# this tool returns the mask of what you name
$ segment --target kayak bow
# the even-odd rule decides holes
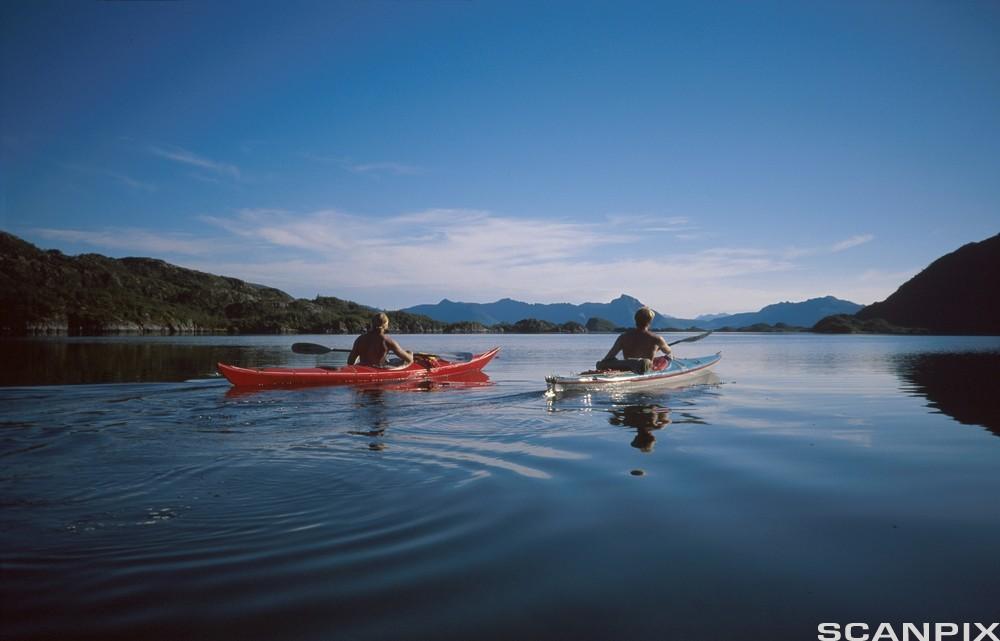
[[[314,367],[310,368],[243,368],[218,362],[218,371],[235,387],[275,387],[381,383],[379,382],[437,379],[480,371],[496,356],[501,348],[497,347],[483,353],[473,355],[471,360],[454,362],[439,358],[420,358],[405,368],[393,369],[354,365],[337,368]]]

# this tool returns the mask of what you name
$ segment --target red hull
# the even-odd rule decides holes
[[[413,381],[445,378],[482,370],[496,355],[501,348],[497,347],[473,356],[471,360],[462,362],[451,362],[437,358],[433,365],[425,361],[415,362],[406,368],[395,370],[356,365],[334,369],[316,368],[244,368],[218,363],[218,371],[236,387],[267,387],[354,384]]]

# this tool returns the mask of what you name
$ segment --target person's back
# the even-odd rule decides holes
[[[652,367],[652,362],[658,349],[670,358],[672,350],[663,338],[649,330],[654,314],[649,308],[642,307],[635,314],[636,327],[628,330],[620,335],[606,356],[596,364],[597,370],[624,370],[639,373],[647,373]],[[623,353],[624,359],[615,358],[619,352]]]
[[[389,352],[393,352],[403,360],[401,367],[405,367],[413,362],[413,355],[400,347],[396,341],[385,334],[390,321],[385,313],[377,313],[372,317],[369,330],[356,339],[348,359],[348,365],[358,364],[374,367],[382,367]]]
[[[626,359],[633,358],[643,358],[652,360],[663,339],[645,328],[631,328],[625,332],[620,336],[621,342],[621,351]]]
[[[383,334],[370,330],[357,338],[353,347],[353,351],[357,357],[357,364],[372,366],[380,366],[384,361],[389,352],[389,348],[386,343],[385,337]]]

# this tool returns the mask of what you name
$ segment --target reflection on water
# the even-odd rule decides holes
[[[381,437],[389,426],[389,419],[387,409],[385,405],[385,390],[370,388],[356,389],[353,399],[353,405],[357,422],[366,428],[362,430],[351,430],[351,434],[375,437]],[[378,441],[370,444],[371,449],[384,449],[384,443]]]
[[[652,451],[656,440],[652,432],[663,428],[671,422],[669,408],[653,404],[639,404],[610,409],[611,416],[608,421],[613,425],[624,426],[636,429],[636,435],[631,444],[635,448],[647,453]]]
[[[263,396],[277,391],[306,390],[324,387],[344,387],[352,389],[360,394],[369,393],[378,398],[384,391],[409,392],[438,392],[457,389],[483,387],[490,387],[494,383],[484,371],[457,373],[447,378],[401,380],[378,382],[352,383],[332,383],[325,385],[310,384],[306,385],[282,385],[254,387],[231,387],[226,393],[227,397],[232,398]]]
[[[165,341],[78,339],[2,339],[0,343],[4,366],[0,371],[0,386],[61,385],[136,382],[168,382],[215,376],[217,362],[237,362],[247,366],[282,364],[294,358],[287,349],[274,346],[256,349],[246,346],[171,342]]]
[[[1000,350],[1000,339],[941,337],[833,337],[741,334],[711,337],[727,355],[717,385],[543,398],[545,374],[584,369],[608,348],[606,335],[503,336],[504,357],[490,364],[487,380],[418,382],[415,386],[355,386],[233,391],[225,381],[0,388],[0,637],[7,639],[288,639],[442,639],[648,639],[796,641],[815,637],[818,621],[988,620],[1000,595],[995,585],[1000,512],[988,508],[1000,493],[1000,441],[982,430],[964,428],[944,413],[997,430],[996,360],[966,352]],[[60,341],[20,348],[12,368],[52,384],[62,369],[94,382],[203,377],[221,359],[249,366],[337,363],[292,355],[289,345],[302,337],[204,337],[193,340]],[[406,340],[432,351],[489,349],[497,337],[448,335]],[[654,595],[656,607],[637,610],[635,595]]]
[[[278,366],[301,367],[329,366],[340,367],[347,363],[343,354],[335,353],[320,356],[295,354],[282,341],[290,341],[295,337],[208,337],[199,340],[159,338],[0,338],[0,350],[4,365],[0,370],[0,386],[22,386],[186,381],[201,378],[218,378],[217,362],[232,363],[247,367]],[[370,387],[403,391],[438,391],[458,386],[491,385],[489,377],[482,371],[453,376],[446,380],[422,380],[369,384]],[[242,390],[232,392],[231,397],[238,397]]]
[[[900,377],[911,386],[912,390],[927,398],[929,405],[963,424],[981,425],[1000,437],[1000,354],[987,352],[969,353],[929,353],[909,355],[900,359],[897,364]]]

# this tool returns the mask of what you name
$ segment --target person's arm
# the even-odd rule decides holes
[[[409,366],[413,361],[413,354],[402,348],[398,344],[395,340],[389,337],[385,338],[387,347],[403,361],[400,365],[395,367],[394,369],[401,369]]]
[[[352,349],[348,357],[347,362],[348,365],[353,365],[357,363],[360,359],[360,355],[359,351],[358,344],[360,337],[352,344]]]
[[[614,359],[618,353],[618,352],[622,350],[622,335],[619,335],[612,347],[607,354],[602,360],[603,361]]]
[[[662,336],[659,336],[659,343],[658,347],[668,358],[672,358],[672,349],[667,342]]]

